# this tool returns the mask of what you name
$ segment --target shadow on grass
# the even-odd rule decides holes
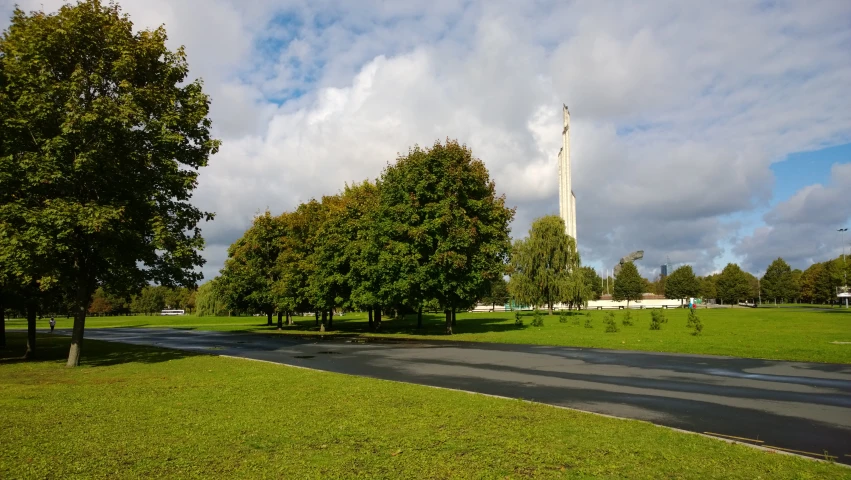
[[[446,336],[448,340],[451,336],[446,335],[445,317],[441,314],[423,314],[423,327],[417,328],[416,314],[394,319],[385,318],[378,329],[370,329],[368,320],[359,316],[355,318],[335,317],[331,326],[326,325],[325,335],[347,336],[356,336],[367,334],[409,335],[414,336]],[[470,318],[467,313],[463,318],[457,318],[456,324],[453,328],[454,333],[477,333],[510,332],[524,330],[530,326],[532,316],[531,312],[523,312],[524,325],[515,325],[511,311],[498,317],[492,313],[472,314],[477,316]],[[293,325],[285,326],[279,331],[276,325],[271,326],[265,325],[239,330],[243,332],[252,332],[277,333],[295,336],[320,334],[320,328],[313,317],[296,317]],[[558,315],[553,315],[550,319],[557,319]],[[544,318],[549,317],[544,313]]]
[[[106,366],[128,363],[156,363],[202,355],[206,354],[199,353],[94,340],[84,340],[81,361],[82,365],[95,367]],[[0,366],[17,363],[30,363],[45,362],[58,363],[67,361],[70,345],[70,336],[50,334],[38,334],[36,341],[36,349],[34,357],[30,359],[22,358],[26,350],[26,332],[7,332],[7,344],[5,348],[0,349]]]

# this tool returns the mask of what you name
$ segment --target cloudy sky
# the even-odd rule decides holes
[[[731,260],[760,275],[771,260],[781,255],[797,268],[841,254],[843,241],[836,229],[848,225],[851,208],[851,2],[845,0],[680,2],[459,1],[191,0],[125,0],[120,3],[139,29],[166,25],[171,47],[186,46],[193,77],[201,77],[211,98],[215,132],[224,145],[201,176],[195,202],[218,217],[203,227],[207,241],[205,275],[209,279],[221,268],[228,245],[240,236],[258,210],[285,211],[310,198],[338,192],[345,182],[376,178],[387,163],[414,144],[429,145],[448,136],[466,143],[484,161],[509,204],[518,207],[512,235],[524,236],[533,217],[558,213],[557,154],[560,144],[562,102],[570,106],[574,189],[577,199],[579,245],[584,262],[602,270],[633,250],[645,250],[642,273],[652,278],[668,257],[673,264],[690,263],[701,273],[717,270]],[[23,9],[56,10],[62,2],[52,0],[16,0]],[[6,28],[14,0],[0,0],[0,28]]]

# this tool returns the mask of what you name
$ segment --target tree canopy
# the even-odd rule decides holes
[[[716,285],[718,297],[729,304],[733,304],[746,299],[751,298],[751,289],[748,276],[736,263],[728,263],[719,276]]]
[[[795,295],[793,282],[792,269],[782,258],[778,258],[770,264],[761,280],[760,285],[763,294],[766,298],[773,299],[776,303],[779,298],[781,300],[793,298]]]
[[[527,238],[515,241],[511,254],[510,265],[511,280],[509,286],[512,296],[520,302],[536,305],[546,305],[551,315],[554,303],[571,302],[583,303],[588,298],[590,290],[586,283],[586,274],[581,270],[580,260],[573,237],[567,235],[564,220],[557,216],[550,215],[536,219],[532,224]]]
[[[669,275],[665,281],[665,297],[671,299],[677,299],[681,300],[698,296],[700,289],[700,284],[690,265],[682,265]]]
[[[387,284],[394,286],[385,292],[381,299],[396,304],[418,305],[428,299],[435,299],[447,312],[446,333],[452,333],[451,317],[455,309],[468,307],[487,293],[492,282],[503,275],[510,247],[509,226],[515,211],[505,206],[505,198],[495,194],[495,186],[481,160],[474,158],[470,149],[449,138],[444,145],[437,141],[429,150],[416,147],[384,170],[378,184],[380,198],[378,219],[379,237],[383,250],[378,264],[391,272]]]
[[[200,277],[202,239],[198,223],[213,218],[188,202],[196,186],[198,171],[218,149],[219,143],[210,136],[209,101],[199,81],[187,81],[188,66],[183,48],[168,50],[164,28],[134,32],[132,23],[116,4],[103,5],[99,0],[87,0],[50,14],[15,10],[10,26],[0,39],[0,105],[4,105],[0,123],[0,237],[0,256],[19,282],[45,289],[58,282],[75,302],[75,320],[68,366],[78,365],[87,311],[98,286],[117,294],[133,291],[152,281],[162,284],[194,285]]]
[[[615,280],[612,298],[617,301],[627,300],[627,308],[630,301],[642,300],[643,296],[644,285],[643,280],[633,262],[625,262],[622,266]]]

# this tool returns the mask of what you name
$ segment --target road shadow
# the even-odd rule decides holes
[[[85,339],[83,345],[81,365],[99,367],[129,363],[139,363],[150,364],[163,362],[207,354],[201,353],[126,344]],[[70,336],[55,334],[38,334],[36,340],[36,349],[34,357],[30,359],[22,358],[26,351],[26,332],[7,332],[7,344],[5,348],[0,349],[0,366],[19,363],[36,363],[40,362],[61,363],[67,361],[70,345]]]
[[[355,317],[335,316],[330,327],[326,322],[325,335],[355,336],[369,333],[418,336],[435,336],[446,335],[445,315],[432,313],[423,315],[422,326],[418,328],[416,314],[411,314],[396,318],[384,318],[379,327],[370,328],[368,319],[359,316]],[[453,333],[493,333],[518,331],[527,329],[531,324],[533,316],[532,312],[522,312],[522,325],[515,324],[513,318],[507,318],[512,312],[486,313],[464,314],[464,318],[457,318]],[[278,333],[293,336],[319,334],[321,331],[314,317],[294,317],[294,325],[285,325],[279,330],[276,323],[272,326],[264,325],[239,330],[248,333]],[[565,312],[568,317],[580,317],[585,313]],[[542,312],[544,319],[558,319],[558,314],[549,316]]]

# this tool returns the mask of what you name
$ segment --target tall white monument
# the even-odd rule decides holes
[[[570,152],[570,114],[567,106],[563,104],[563,122],[562,145],[558,155],[559,167],[559,207],[560,217],[563,219],[566,226],[566,233],[577,240],[576,227],[576,199],[572,189],[572,178]]]

